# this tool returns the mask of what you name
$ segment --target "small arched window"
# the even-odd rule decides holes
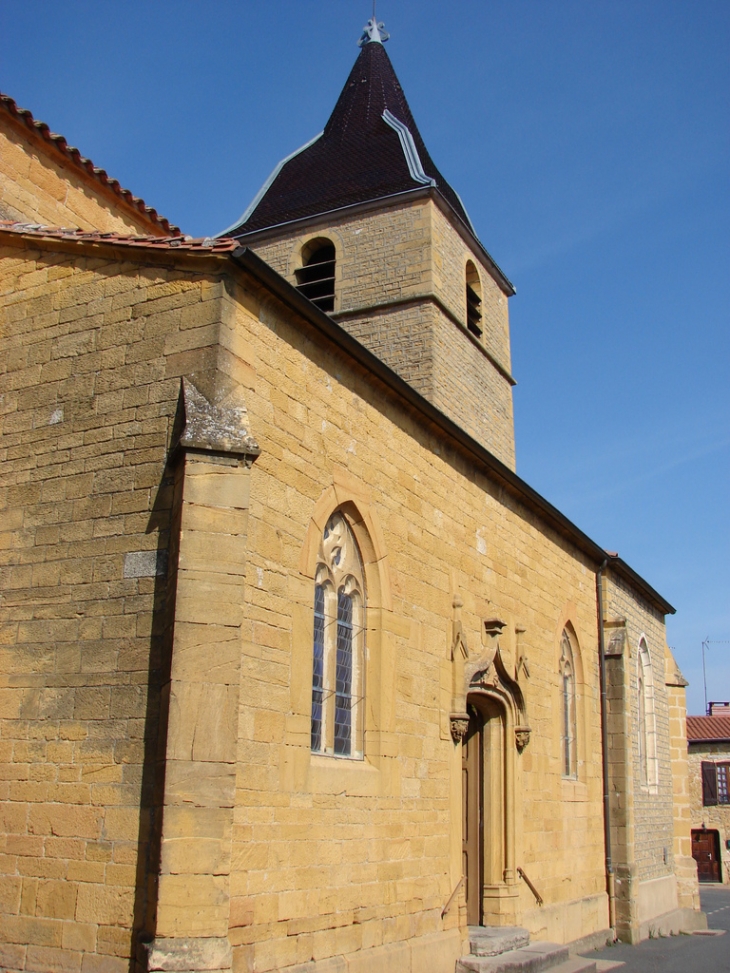
[[[561,692],[561,750],[562,776],[573,778],[577,776],[576,701],[576,686],[574,654],[569,633],[564,628],[561,639],[561,653],[559,665]]]
[[[302,267],[295,271],[298,290],[321,309],[326,312],[334,311],[336,253],[334,244],[326,238],[318,238],[306,244],[302,252]]]
[[[480,278],[474,263],[468,260],[466,267],[466,294],[467,326],[470,332],[478,337],[482,337],[482,295]]]
[[[643,787],[652,788],[658,786],[658,767],[653,669],[646,639],[642,636],[639,641],[637,677],[638,735],[639,769],[640,782]]]
[[[328,520],[321,541],[315,580],[314,605],[311,738],[311,748],[313,752],[352,757],[363,757],[365,589],[361,556],[350,527],[340,511],[336,511]]]

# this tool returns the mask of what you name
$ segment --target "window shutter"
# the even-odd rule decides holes
[[[703,761],[701,765],[703,797],[703,806],[710,806],[717,805],[717,777],[715,764],[711,762],[705,762]]]

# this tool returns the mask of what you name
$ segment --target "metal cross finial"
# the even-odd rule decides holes
[[[360,47],[364,47],[369,42],[383,43],[388,40],[390,35],[385,31],[383,22],[378,22],[374,14],[365,27],[360,39],[358,43]]]

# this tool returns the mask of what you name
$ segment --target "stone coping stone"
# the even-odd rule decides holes
[[[530,938],[529,930],[522,927],[505,927],[469,926],[468,929],[471,954],[477,956],[496,956],[511,950],[518,949],[529,944]]]

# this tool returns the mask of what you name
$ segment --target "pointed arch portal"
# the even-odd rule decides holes
[[[499,639],[504,622],[487,622],[486,627],[488,647],[477,660],[470,660],[465,667],[466,702],[467,711],[461,747],[462,759],[462,858],[468,925],[500,924],[500,919],[512,911],[511,902],[517,894],[515,858],[515,781],[517,756],[527,744],[530,736],[523,695],[517,680],[517,673],[509,651],[500,647]]]

